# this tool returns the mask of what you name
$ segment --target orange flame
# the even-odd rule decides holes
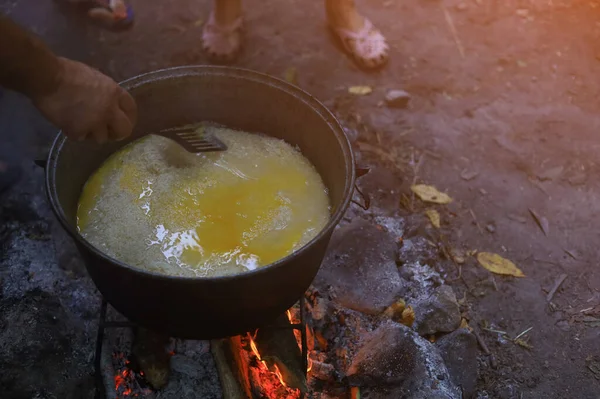
[[[287,385],[284,381],[283,377],[277,365],[275,363],[274,365],[274,372],[275,374],[278,378],[281,384],[285,387],[287,387]]]
[[[249,348],[251,352],[258,362],[254,370],[258,373],[258,379],[270,398],[299,398],[301,395],[298,389],[294,389],[289,387],[284,379],[283,374],[280,368],[277,364],[272,364],[270,367],[260,354],[256,341],[258,330],[253,333],[249,333],[246,335]],[[315,335],[311,327],[307,325],[306,328],[308,353],[314,350]],[[287,317],[292,324],[297,324],[300,322],[296,309],[291,309],[286,311]],[[293,331],[299,348],[302,348],[302,336],[300,330],[294,329]],[[307,372],[311,370],[313,366],[313,360],[309,357],[307,360]],[[277,390],[282,388],[285,392]]]
[[[248,333],[248,337],[250,344],[251,349],[254,354],[258,359],[259,360],[261,360],[261,357],[254,340],[252,336]]]

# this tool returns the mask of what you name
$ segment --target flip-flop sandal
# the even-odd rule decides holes
[[[355,61],[362,67],[369,69],[374,69],[385,65],[389,57],[389,47],[385,38],[377,28],[366,18],[363,27],[360,31],[355,32],[342,28],[331,26],[330,27],[334,34],[340,41],[345,51],[352,56]]]
[[[129,29],[133,25],[134,19],[134,15],[132,7],[121,2],[120,3],[122,7],[113,7],[111,0],[54,0],[64,5],[68,5],[72,7],[77,7],[81,12],[85,12],[91,19],[110,29],[119,31]]]
[[[203,28],[202,37],[204,50],[213,61],[226,62],[233,61],[239,53],[241,48],[243,21],[242,17],[237,18],[231,25],[224,26],[217,23],[213,13],[211,13],[209,19]]]

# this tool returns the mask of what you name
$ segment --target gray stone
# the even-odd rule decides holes
[[[403,282],[399,275],[395,261],[397,245],[392,235],[363,220],[357,220],[340,228],[334,232],[327,254],[321,269],[314,282],[314,286],[320,291],[324,293],[328,292],[332,300],[342,306],[368,314],[378,314],[394,301],[401,293]]]
[[[386,94],[385,99],[386,104],[390,107],[401,108],[406,108],[411,100],[411,97],[409,93],[403,90],[393,89],[388,91]]]
[[[474,396],[478,377],[478,345],[475,337],[468,329],[459,329],[439,339],[436,344],[440,351],[453,382],[458,386],[462,388],[465,399],[470,398]]]
[[[437,348],[432,344],[415,333],[412,329],[394,322],[385,322],[366,338],[362,346],[353,359],[351,364],[346,373],[348,383],[352,386],[360,386],[362,391],[369,392],[368,398],[386,398],[429,399],[434,398],[447,399],[460,397],[460,392],[452,381],[441,356]]]
[[[451,287],[443,285],[435,289],[431,295],[419,298],[414,304],[414,308],[416,316],[416,329],[422,335],[430,335],[442,332],[451,332],[455,330],[459,327],[461,318],[459,306],[457,302],[456,297]]]

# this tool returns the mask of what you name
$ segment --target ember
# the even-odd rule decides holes
[[[140,393],[145,394],[150,393],[149,389],[143,387],[145,383],[140,384],[138,377],[143,381],[143,372],[136,373],[131,367],[131,361],[121,352],[113,353],[113,361],[115,365],[116,374],[114,377],[114,387],[117,399],[120,399],[130,397],[139,397]]]

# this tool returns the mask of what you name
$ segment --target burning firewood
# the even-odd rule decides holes
[[[299,399],[302,394],[307,392],[306,370],[294,332],[287,317],[283,315],[273,326],[260,329],[256,333],[235,337],[225,340],[217,340],[211,341],[212,350],[221,378],[221,384],[225,397],[233,399],[254,398],[285,399]]]
[[[248,378],[248,365],[242,357],[244,350],[239,336],[228,339],[211,340],[211,351],[214,357],[216,365],[218,369],[224,397],[230,399],[246,399],[252,397]]]
[[[306,376],[300,350],[292,329],[286,328],[264,328],[257,331],[254,341],[261,358],[266,364],[269,370],[278,370],[284,383],[290,388],[297,389],[304,393],[307,391]],[[282,315],[274,324],[274,326],[287,326],[291,323],[286,316]]]

